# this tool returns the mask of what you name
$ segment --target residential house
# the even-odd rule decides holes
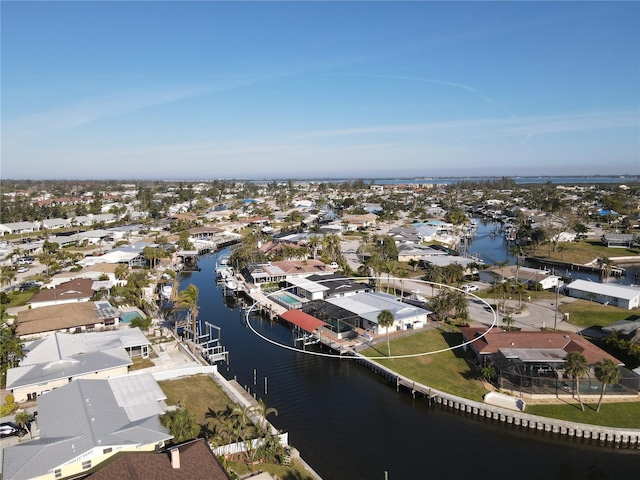
[[[14,222],[12,223],[8,223],[0,224],[0,234],[4,236],[8,234],[27,234],[36,232],[40,230],[40,222]]]
[[[626,234],[614,233],[606,232],[601,238],[602,244],[610,248],[612,247],[623,248],[630,248],[636,245],[640,244],[640,238],[635,234]]]
[[[17,317],[15,334],[18,338],[25,339],[49,335],[55,332],[78,332],[114,328],[119,325],[120,312],[104,300],[99,302],[85,302],[61,304],[20,311]]]
[[[334,307],[330,315],[334,324],[337,320],[352,328],[360,328],[375,334],[382,334],[394,331],[422,328],[427,324],[427,316],[433,312],[401,302],[398,297],[380,292],[364,292],[349,296],[329,299],[323,302]],[[303,307],[303,311],[323,320],[328,321],[320,312],[327,309],[324,305],[315,302],[311,302]],[[394,322],[392,326],[387,328],[381,327],[378,323],[377,317],[384,310],[388,310],[394,315]]]
[[[259,286],[266,283],[278,283],[295,277],[304,278],[316,274],[329,274],[333,273],[333,269],[329,268],[324,262],[318,260],[308,259],[309,260],[297,261],[292,260],[272,262],[261,264],[250,264],[244,268],[241,272],[246,281],[254,285]]]
[[[561,286],[562,282],[561,277],[551,274],[551,271],[513,265],[507,265],[502,267],[495,266],[479,271],[479,280],[491,284],[507,281],[517,281],[526,285],[531,288],[535,288],[537,284],[539,288],[545,290]]]
[[[70,228],[72,225],[70,219],[56,218],[51,219],[46,219],[42,221],[42,228],[46,230],[51,230],[63,228]]]
[[[145,358],[149,357],[150,342],[138,328],[129,328],[120,330],[75,334],[55,332],[47,337],[26,344],[26,354],[18,367],[8,369],[6,387],[14,396],[17,403],[35,399],[40,395],[72,381],[84,378],[98,379],[124,375],[128,373],[128,368],[132,363],[131,357],[138,356]]]
[[[121,452],[152,452],[162,447],[172,437],[159,421],[159,415],[164,413],[161,403],[167,398],[151,375],[144,373],[98,380],[78,379],[38,397],[38,418],[39,438],[4,447],[2,472],[4,480],[50,479],[78,477]]]
[[[572,332],[556,331],[507,331],[496,329],[469,327],[460,327],[463,349],[473,351],[479,364],[495,366],[500,388],[533,395],[557,396],[562,394],[571,395],[575,386],[565,370],[565,362],[569,352],[579,352],[586,358],[590,371],[580,383],[585,393],[600,394],[601,385],[594,376],[593,371],[595,364],[606,359],[613,361],[616,365],[623,366],[622,362],[596,346],[580,335]],[[625,395],[638,395],[637,381],[627,382],[623,379],[619,384],[608,387],[608,394]],[[631,373],[621,368],[622,377],[632,377]]]
[[[348,214],[342,216],[342,222],[346,224],[346,230],[351,231],[358,230],[362,230],[376,225],[378,218],[378,216],[372,213],[366,213],[368,214],[352,215]]]
[[[156,452],[135,452],[129,451],[117,453],[110,461],[98,466],[98,470],[85,478],[89,480],[111,480],[115,478],[119,480],[139,480],[145,478],[168,480],[230,480],[230,478],[205,439],[200,438],[166,448]]]
[[[370,291],[370,286],[366,283],[361,283],[339,274],[319,275],[315,274],[305,278],[294,277],[286,280],[286,288],[288,292],[308,301],[317,300],[322,300],[330,298],[336,298],[353,295],[357,293]]]
[[[42,289],[30,298],[27,303],[34,309],[54,305],[69,303],[88,302],[94,294],[93,286],[94,280],[82,278],[77,278],[61,284],[53,288],[48,288]]]
[[[576,280],[565,286],[567,294],[572,297],[585,299],[608,305],[616,306],[620,308],[631,309],[640,307],[640,288],[624,285],[605,283],[601,283],[583,280]]]

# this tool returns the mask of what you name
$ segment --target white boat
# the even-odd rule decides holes
[[[170,299],[172,294],[173,289],[173,285],[163,285],[160,292],[163,299]]]
[[[238,286],[236,282],[233,278],[229,277],[224,282],[224,291],[225,295],[229,296],[234,295],[238,288]]]
[[[226,263],[221,263],[216,265],[215,272],[216,279],[225,279],[231,276],[234,274],[233,268],[228,262]]]

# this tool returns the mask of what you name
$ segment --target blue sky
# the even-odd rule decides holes
[[[355,177],[360,178],[415,176],[640,174],[640,2],[168,2],[20,2],[4,0],[1,4],[2,179],[167,179]]]

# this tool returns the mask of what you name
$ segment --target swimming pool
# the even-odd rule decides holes
[[[301,305],[300,300],[285,292],[274,295],[274,300],[283,305],[283,306],[287,306],[293,308]]]
[[[120,317],[120,321],[124,323],[130,323],[133,319],[138,318],[142,318],[140,314],[138,312],[134,311],[129,311],[131,312],[126,312],[121,315]]]

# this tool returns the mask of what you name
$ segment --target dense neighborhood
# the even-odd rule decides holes
[[[168,361],[173,348],[199,374],[225,358],[224,346],[197,321],[198,290],[180,283],[181,274],[198,268],[198,258],[231,246],[230,254],[211,276],[231,295],[242,296],[268,318],[287,324],[304,349],[320,342],[342,355],[357,355],[374,346],[391,357],[393,341],[425,331],[457,333],[475,377],[493,393],[485,402],[522,411],[527,402],[563,398],[598,402],[640,401],[640,280],[621,284],[614,281],[626,273],[621,265],[640,263],[640,184],[632,179],[627,184],[516,184],[511,178],[464,180],[448,184],[433,182],[379,183],[374,180],[161,182],[15,181],[3,193],[0,222],[3,417],[16,418],[3,449],[2,478],[113,478],[124,464],[149,471],[173,471],[175,478],[190,478],[195,464],[210,464],[211,478],[236,478],[222,466],[228,439],[177,434],[183,407],[169,404],[158,382],[177,367]],[[288,464],[292,455],[286,443],[261,423],[267,413],[252,405],[253,438],[235,437],[251,458],[259,450]],[[573,323],[570,314],[558,310],[559,295],[568,303],[591,302],[620,316],[590,334]],[[515,260],[490,263],[469,249],[480,221],[492,226],[491,235],[504,237],[505,251]],[[539,320],[532,296],[556,304]],[[564,273],[572,268],[596,275],[599,281],[568,278]],[[539,322],[530,328],[516,327],[516,320],[525,314]],[[495,395],[509,394],[518,404]]]

